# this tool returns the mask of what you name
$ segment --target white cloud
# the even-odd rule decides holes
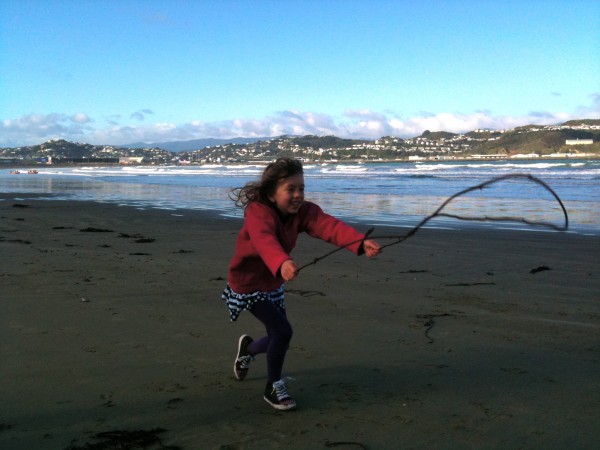
[[[62,138],[80,142],[93,130],[87,123],[91,122],[85,114],[77,114],[73,116],[69,116],[62,114],[54,113],[52,114],[32,114],[21,117],[17,119],[4,119],[0,124],[0,146],[6,147],[38,144],[51,139],[57,139]]]
[[[71,116],[71,120],[74,122],[79,123],[87,123],[91,121],[91,120],[87,114],[83,113],[78,113]]]
[[[589,106],[580,106],[576,113],[582,117],[594,119],[600,119],[600,92],[596,92],[589,96],[591,103]]]
[[[96,144],[124,144],[136,142],[156,142],[181,141],[201,138],[268,137],[284,135],[334,135],[339,137],[376,139],[384,136],[391,135],[404,138],[418,136],[425,130],[461,133],[480,128],[502,129],[531,124],[541,125],[558,123],[573,119],[600,118],[600,93],[590,94],[590,105],[578,107],[574,114],[559,112],[534,111],[522,116],[495,116],[489,111],[478,111],[472,114],[420,112],[416,117],[402,118],[389,111],[382,113],[364,109],[346,111],[343,116],[337,117],[323,113],[292,110],[279,111],[270,116],[258,119],[240,118],[216,122],[192,121],[182,124],[164,122],[154,123],[139,123],[155,113],[149,109],[142,109],[131,114],[132,123],[122,125],[123,117],[119,114],[104,118],[100,123],[82,112],[70,116],[62,114],[33,114],[14,119],[5,119],[0,122],[0,147],[13,147],[38,144],[51,139],[59,139]]]
[[[130,119],[133,119],[139,121],[144,121],[147,115],[151,115],[154,114],[152,110],[148,109],[142,109],[130,114]]]
[[[386,119],[386,116],[383,114],[377,113],[367,109],[363,109],[359,110],[348,110],[343,114],[347,117],[360,120],[371,120],[382,121]]]

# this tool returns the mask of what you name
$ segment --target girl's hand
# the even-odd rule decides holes
[[[377,255],[381,252],[380,246],[376,241],[367,239],[363,243],[363,248],[367,257],[371,258]]]
[[[282,277],[285,281],[291,281],[295,278],[298,273],[296,263],[292,260],[287,260],[282,263],[280,268],[280,272]]]

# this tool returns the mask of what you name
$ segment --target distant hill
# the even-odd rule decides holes
[[[144,143],[140,142],[123,145],[120,147],[131,148],[158,148],[174,152],[179,152],[199,150],[207,147],[211,147],[219,145],[234,144],[248,144],[260,141],[273,139],[272,137],[252,138],[247,138],[239,137],[237,138],[225,139],[209,138],[184,141],[176,141],[157,143]]]
[[[565,148],[565,141],[579,139],[592,139],[597,143],[593,146],[585,147],[589,150],[593,150],[597,147],[600,136],[600,131],[574,129],[570,128],[557,130],[543,130],[538,127],[529,125],[531,126],[519,127],[502,134],[493,133],[497,140],[489,140],[481,143],[478,148],[481,153],[505,153],[509,155],[517,153],[533,153],[546,154],[558,151]],[[580,125],[580,123],[575,123],[568,126],[575,126]]]
[[[175,158],[171,152],[157,148],[147,148],[143,149],[97,145],[70,142],[63,139],[55,139],[37,145],[22,147],[0,149],[0,160],[24,160],[42,162],[47,162],[51,158],[54,163],[67,162],[83,162],[87,161],[94,162],[119,162],[119,158],[126,158],[135,157],[142,158],[155,163],[169,163]]]
[[[600,155],[600,119],[582,119],[555,125],[529,125],[503,130],[476,130],[461,134],[439,131],[425,131],[418,138],[402,139],[389,136],[374,141],[315,135],[220,139],[213,138],[159,143],[136,143],[125,146],[94,145],[69,142],[61,139],[48,141],[38,145],[12,148],[0,148],[0,163],[4,164],[22,161],[48,162],[52,157],[53,163],[67,162],[118,162],[120,158],[143,158],[144,164],[171,164],[195,162],[237,162],[272,159],[282,155],[315,160],[395,160],[413,157],[430,159],[439,158],[468,157],[474,155],[489,155],[493,157],[507,157],[524,154],[542,156],[562,154]]]
[[[590,126],[594,125],[596,126],[600,126],[600,119],[580,119],[576,120],[571,120],[563,123],[562,125],[567,126],[571,126],[586,125]]]
[[[323,136],[307,135],[305,136],[299,136],[291,138],[292,143],[301,147],[328,148],[342,148],[354,145],[355,144],[369,142],[368,140],[361,140],[341,138],[334,136]]]
[[[459,135],[458,134],[442,131],[432,132],[429,130],[425,130],[420,137],[432,140],[449,139],[450,139]]]
[[[477,152],[486,153],[503,153],[508,155],[523,152],[535,152],[546,153],[557,150],[564,145],[565,139],[593,139],[597,142],[599,138],[599,132],[573,129],[555,130],[545,130],[537,133],[528,131],[543,127],[535,125],[527,125],[503,132],[498,130],[480,131],[471,131],[464,134],[467,138],[482,142],[479,144],[472,143],[473,147],[477,147]],[[239,137],[228,139],[207,138],[187,141],[177,141],[157,143],[145,143],[139,142],[120,146],[127,148],[135,149],[146,148],[157,148],[177,153],[184,152],[190,152],[216,146],[233,144],[238,145],[253,144],[260,141],[274,141],[277,137],[266,137],[250,138]],[[279,138],[290,138],[293,143],[302,147],[329,148],[339,148],[369,141],[365,140],[344,139],[333,136],[319,136],[307,135],[305,136],[283,136]],[[418,137],[433,141],[447,140],[459,137],[459,134],[443,131],[434,131],[426,130]],[[600,126],[600,119],[579,119],[569,121],[559,125],[574,127],[583,125],[592,126]]]

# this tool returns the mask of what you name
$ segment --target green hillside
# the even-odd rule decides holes
[[[518,153],[536,153],[542,155],[559,152],[571,152],[575,151],[596,152],[600,151],[600,130],[584,130],[572,129],[532,131],[531,125],[527,127],[520,127],[503,134],[496,140],[482,142],[478,147],[482,154],[502,153],[510,155]],[[582,145],[576,146],[570,145],[566,145],[566,140],[572,140],[574,139],[592,139],[595,143],[591,145]]]

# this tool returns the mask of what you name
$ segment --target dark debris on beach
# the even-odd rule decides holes
[[[92,227],[88,227],[80,230],[80,232],[85,232],[102,233],[106,232],[108,233],[113,232],[113,230],[107,229],[98,228]]]
[[[125,430],[119,430],[96,433],[93,437],[100,442],[88,443],[78,445],[72,444],[63,450],[126,450],[145,449],[168,450],[183,450],[178,446],[164,446],[158,435],[168,431],[162,428],[156,428],[149,430],[135,430],[131,431]]]

